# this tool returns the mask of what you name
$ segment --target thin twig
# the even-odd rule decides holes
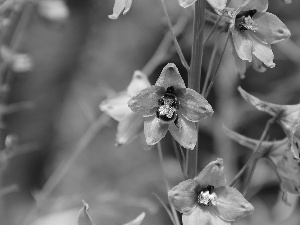
[[[174,31],[169,17],[168,14],[166,6],[164,2],[164,0],[161,0],[162,5],[163,7],[164,13],[167,19],[167,24],[168,22],[169,29],[172,34],[174,45],[177,52],[183,65],[186,69],[188,72],[190,68],[183,54],[179,44],[177,40],[176,35]]]
[[[206,39],[204,40],[203,45],[206,45],[211,38],[215,32],[222,18],[222,16],[219,16],[218,20],[216,22],[210,32]]]
[[[184,169],[184,160],[182,156],[180,157],[178,148],[175,140],[174,139],[173,137],[172,140],[172,141],[176,157],[178,162],[179,162],[182,172],[184,178],[186,179],[187,177],[185,176]]]
[[[251,184],[252,180],[256,167],[258,161],[258,157],[253,163],[247,179],[247,182],[245,186],[243,192],[243,194],[245,197]]]

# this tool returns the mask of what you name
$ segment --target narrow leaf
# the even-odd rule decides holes
[[[146,214],[144,213],[146,212],[142,212],[138,217],[128,223],[124,224],[125,225],[140,225],[144,219]]]
[[[83,199],[82,201],[83,205],[84,205],[79,212],[78,219],[78,225],[95,225],[93,221],[88,212],[89,208],[89,206]]]

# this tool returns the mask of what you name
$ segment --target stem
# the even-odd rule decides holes
[[[243,191],[243,195],[246,196],[248,190],[251,184],[252,179],[255,171],[258,160],[257,158],[255,161],[254,161],[249,174],[248,177],[247,182],[245,186]]]
[[[183,175],[184,178],[188,178],[185,176],[184,169],[184,157],[182,154],[180,157],[179,153],[178,146],[177,148],[176,142],[173,137],[172,140],[172,141],[174,149],[176,156],[177,159],[180,165]]]
[[[202,93],[200,94],[204,95],[207,89],[209,79],[210,79],[213,67],[213,66],[215,59],[216,54],[218,49],[218,43],[217,40],[214,44],[214,46],[211,56],[209,64],[207,73],[205,78],[205,82],[203,86]]]
[[[218,62],[216,70],[212,77],[211,81],[204,96],[206,99],[209,94],[211,90],[212,86],[213,86],[217,76],[219,68],[220,68],[221,63],[224,56],[225,51],[228,43],[230,31],[228,29],[225,41],[224,47],[221,54],[220,58]]]
[[[204,49],[203,42],[203,34],[204,29],[203,29],[205,21],[205,8],[206,0],[198,0],[195,4],[194,20],[193,29],[193,44],[192,48],[191,67],[189,72],[188,83],[188,87],[200,93],[201,81],[201,72],[202,68],[203,50]],[[190,157],[191,151],[187,151],[187,156],[188,168],[187,172],[190,178],[194,177],[197,173],[198,157],[198,152],[199,151],[194,151],[194,157]],[[199,137],[197,138],[196,150],[198,149]],[[193,175],[193,167],[195,173]],[[197,132],[198,130],[198,124],[197,126]],[[195,159],[194,163],[192,159]],[[198,131],[196,135],[198,136]]]
[[[205,40],[204,39],[203,45],[206,45],[209,40],[210,40],[217,28],[222,18],[222,16],[219,16],[218,20],[216,22],[213,27],[211,31]]]
[[[159,158],[162,171],[163,178],[167,191],[167,193],[170,189],[169,183],[168,183],[166,175],[164,166],[163,157],[162,151],[161,144],[159,141],[157,145],[158,148]],[[175,225],[180,225],[180,224],[179,220],[178,215],[173,205],[170,203],[171,210],[173,214],[173,217],[175,221]]]
[[[163,7],[164,13],[167,19],[168,26],[173,38],[174,45],[177,52],[183,65],[186,69],[188,72],[190,68],[183,54],[179,44],[178,42],[174,31],[169,17],[168,14],[166,6],[164,2],[164,0],[161,0],[162,5]]]
[[[243,174],[246,170],[256,155],[257,152],[261,146],[263,141],[264,140],[271,125],[276,119],[276,117],[269,119],[266,125],[262,135],[258,144],[256,148],[250,157],[247,162],[239,172],[234,179],[230,184],[229,186],[233,186]]]

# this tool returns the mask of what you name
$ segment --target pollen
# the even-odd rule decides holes
[[[202,205],[208,206],[212,205],[216,205],[217,204],[216,199],[217,201],[217,196],[213,191],[211,194],[209,190],[205,190],[207,191],[201,191],[201,192],[198,197],[198,203]]]
[[[170,104],[165,104],[167,105],[163,105],[158,108],[159,115],[162,116],[166,116],[166,117],[171,119],[176,111],[176,109],[175,108],[170,106]]]

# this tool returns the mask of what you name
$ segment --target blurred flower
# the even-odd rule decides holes
[[[145,215],[145,212],[142,212],[138,217],[128,223],[124,224],[125,225],[140,225],[143,221],[145,217],[146,213]]]
[[[270,44],[273,44],[286,39],[290,37],[291,33],[283,22],[276,16],[270,13],[266,12],[268,5],[268,0],[246,0],[244,4],[240,6],[236,9],[229,10],[228,14],[232,19],[230,29],[236,52],[239,58],[251,62],[254,55],[259,61],[261,61],[267,66],[273,68],[275,65],[273,61],[274,57]]]
[[[54,21],[60,22],[65,20],[68,18],[69,14],[69,10],[64,1],[62,0],[41,0],[39,1],[38,2],[38,8],[40,15],[49,20]]]
[[[218,159],[210,163],[200,172],[198,176],[193,179],[189,179],[180,183],[168,192],[168,197],[170,202],[179,212],[183,213],[182,217],[183,225],[208,225],[212,224],[225,225],[231,224],[231,223],[252,213],[254,209],[251,203],[249,203],[239,191],[232,187],[226,186],[226,181],[223,170],[223,159]]]
[[[15,72],[26,72],[30,71],[33,67],[33,61],[31,57],[27,54],[21,53],[16,53],[12,51],[6,47],[5,46],[1,46],[0,52],[1,56],[2,59],[10,65],[11,65],[11,69]]]
[[[78,217],[77,222],[78,225],[95,225],[95,224],[88,211],[89,209],[89,205],[83,200],[82,199],[83,207],[80,209]]]
[[[281,0],[285,3],[288,4],[292,3],[292,1],[290,0]]]
[[[116,143],[118,146],[126,144],[133,140],[142,129],[143,127],[143,117],[131,111],[127,104],[130,99],[137,94],[142,90],[150,86],[147,76],[140,71],[135,71],[133,75],[132,79],[126,91],[121,92],[107,99],[100,104],[100,109],[119,122],[118,127],[116,138]]]
[[[212,108],[204,97],[195,91],[186,87],[182,78],[175,64],[169,62],[163,69],[155,85],[145,89],[131,99],[128,104],[132,111],[138,113],[144,117],[145,117],[144,130],[147,144],[153,145],[159,142],[166,134],[168,130],[179,144],[186,148],[191,149],[195,147],[197,140],[197,132],[195,122],[199,121],[213,114]]]
[[[300,164],[294,158],[290,150],[289,140],[287,138],[277,141],[266,141],[262,142],[261,146],[256,155],[257,159],[264,157],[269,161],[272,167],[275,171],[281,184],[281,190],[284,192],[288,192],[292,194],[300,195]],[[259,140],[252,139],[239,134],[231,130],[224,126],[225,134],[230,138],[240,144],[250,149],[255,150],[259,143]]]
[[[113,14],[109,15],[108,17],[111,19],[117,19],[122,12],[123,12],[123,16],[124,15],[130,10],[132,4],[132,0],[115,0],[115,1],[113,9]]]
[[[207,0],[208,3],[215,9],[219,11],[221,11],[225,8],[227,1],[228,0]],[[188,7],[195,3],[198,0],[178,0],[181,7],[187,8]]]
[[[298,160],[300,160],[300,124],[299,126],[300,120],[300,104],[294,105],[279,105],[266,102],[259,99],[251,95],[245,91],[240,87],[238,88],[243,98],[254,106],[259,110],[267,113],[276,118],[276,122],[280,124],[290,141],[291,148],[290,148],[294,156]]]

